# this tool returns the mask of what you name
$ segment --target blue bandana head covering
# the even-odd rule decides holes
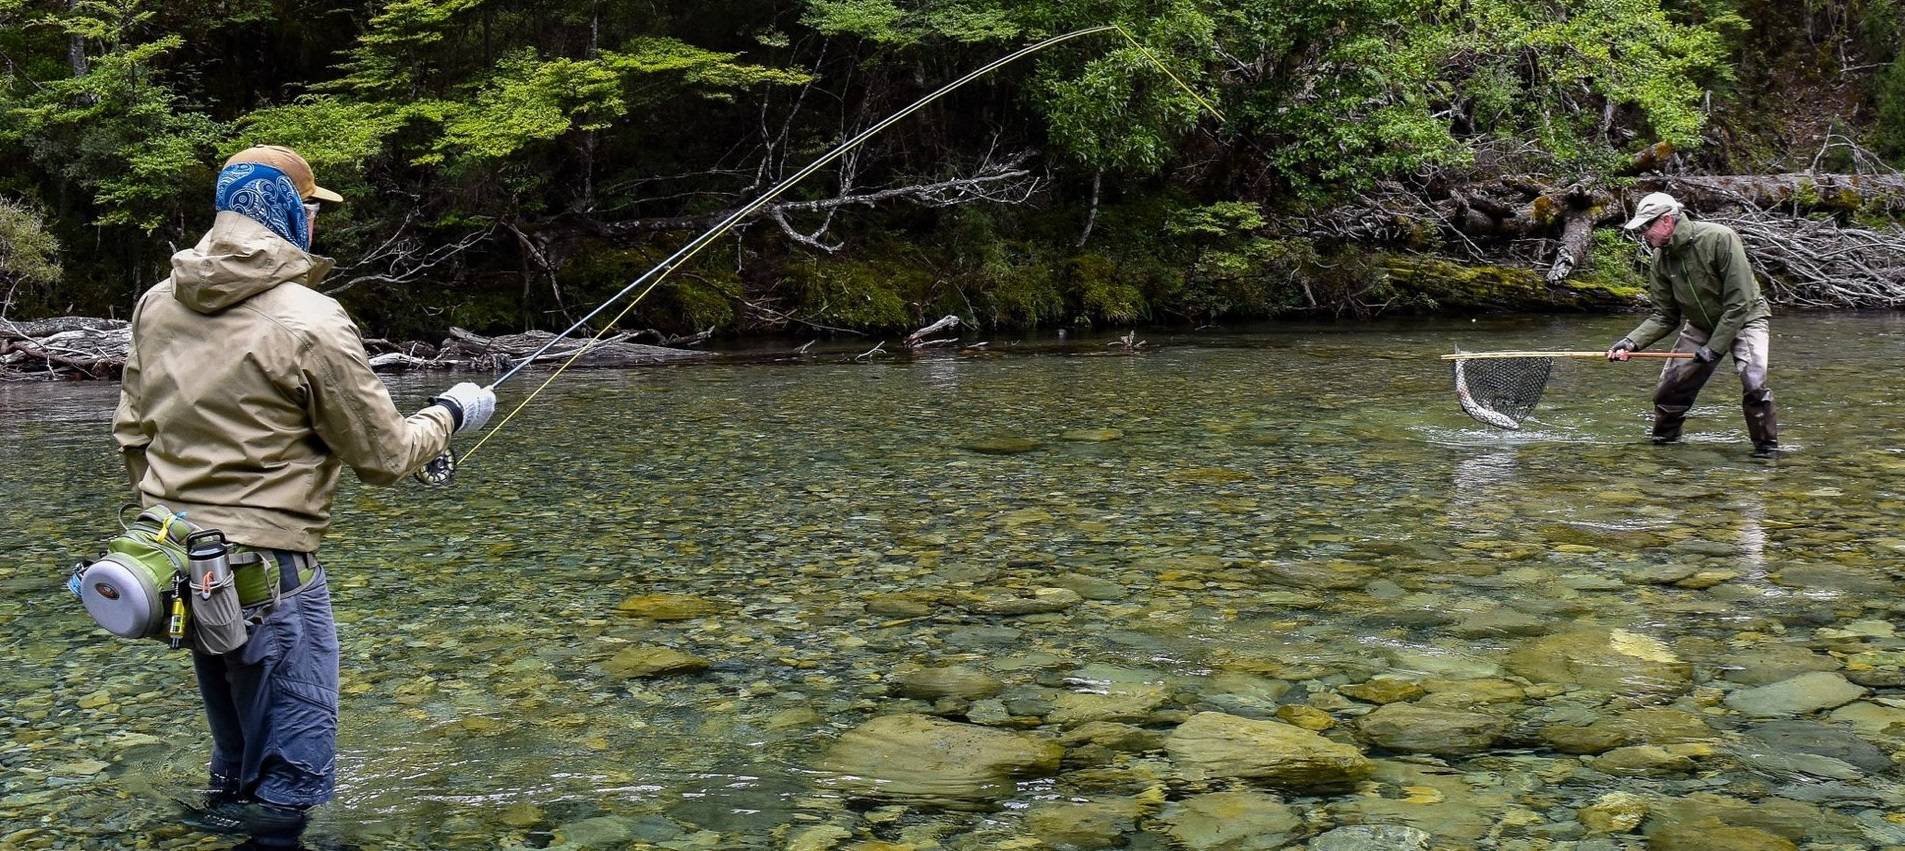
[[[258,163],[237,163],[225,167],[219,174],[216,191],[216,207],[218,211],[233,211],[252,219],[303,250],[308,251],[310,231],[304,204],[291,179],[280,170]]]

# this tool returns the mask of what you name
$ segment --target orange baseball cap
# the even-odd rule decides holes
[[[335,192],[316,185],[311,167],[300,155],[290,148],[274,145],[257,145],[239,152],[226,161],[225,166],[241,163],[258,163],[277,169],[289,177],[303,199],[313,199],[340,204],[344,199]]]

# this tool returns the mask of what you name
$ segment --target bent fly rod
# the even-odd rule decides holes
[[[475,453],[627,315],[663,278],[715,240],[793,186],[887,128],[951,92],[1003,66],[1057,44],[1093,34],[1116,31],[1141,54],[1222,123],[1225,117],[1120,25],[1108,24],[1072,31],[1030,44],[944,85],[856,135],[778,183],[757,198],[727,215],[717,224],[689,242],[514,365],[487,386],[492,392],[632,291],[641,290],[587,342],[583,344],[542,383],[488,431],[463,455],[467,458]],[[418,478],[428,484],[448,484],[453,478],[457,463],[456,455],[447,450],[418,473]]]

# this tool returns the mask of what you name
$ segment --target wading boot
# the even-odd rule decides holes
[[[1774,459],[1780,457],[1781,452],[1777,442],[1765,442],[1756,444],[1750,456],[1757,459]]]
[[[251,838],[247,846],[262,849],[294,849],[300,847],[300,839],[309,821],[304,810],[259,802],[242,802],[228,800],[203,809],[190,812],[183,820],[186,825],[208,833],[231,835],[247,835]]]

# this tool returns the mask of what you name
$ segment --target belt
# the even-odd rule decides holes
[[[312,579],[319,565],[316,555],[312,553],[238,546],[232,549],[229,559],[241,606],[248,607],[268,602],[297,590]],[[283,564],[294,566],[295,570],[288,571],[280,569]]]

